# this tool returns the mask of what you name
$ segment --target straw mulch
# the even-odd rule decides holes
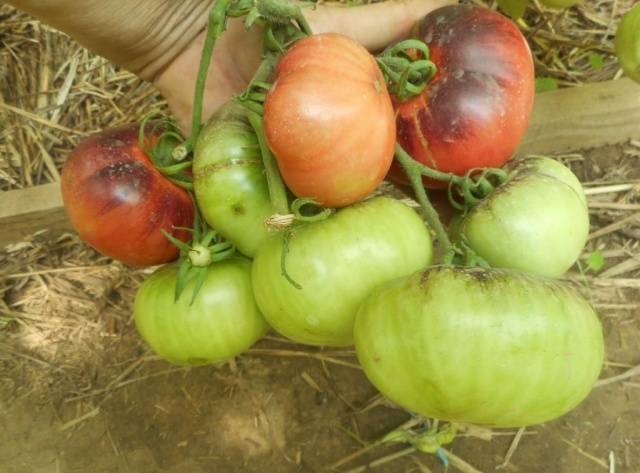
[[[6,400],[37,398],[61,404],[104,394],[123,385],[139,367],[153,358],[136,334],[130,315],[135,290],[148,271],[130,269],[97,254],[72,235],[54,236],[44,232],[0,251],[0,371]],[[66,155],[84,136],[100,129],[134,121],[153,111],[167,111],[166,105],[151,86],[80,47],[64,35],[7,6],[0,6],[0,190],[18,189],[57,181]],[[573,276],[580,278],[604,318],[608,333],[621,333],[632,328],[637,335],[640,329],[633,314],[640,308],[640,229],[638,222],[640,207],[640,141],[565,157],[588,186],[593,221],[592,236],[582,259],[583,275],[577,269]],[[621,77],[621,73],[613,52],[613,34],[621,13],[629,9],[634,0],[587,0],[583,6],[560,12],[544,9],[534,0],[520,24],[534,51],[538,76],[554,78],[560,88]],[[627,343],[611,351],[607,376],[616,375],[640,362],[637,343]],[[606,263],[599,274],[585,268],[592,251],[600,249]],[[617,389],[633,389],[633,383],[624,384],[636,372],[632,372],[619,382]],[[301,354],[304,347],[294,347]]]

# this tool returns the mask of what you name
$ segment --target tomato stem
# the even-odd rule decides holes
[[[291,209],[294,217],[294,221],[301,222],[315,222],[325,220],[333,213],[333,209],[322,207],[316,200],[309,198],[299,198],[294,200],[291,206]],[[307,206],[315,207],[314,208],[315,213],[307,214],[302,214],[302,208]]]
[[[289,213],[289,208],[286,188],[281,177],[276,160],[268,146],[264,132],[262,116],[252,110],[248,110],[248,118],[256,134],[260,148],[266,175],[271,202],[275,212],[283,215]]]
[[[271,52],[266,52],[263,59],[247,87],[247,88],[238,98],[241,102],[252,101],[260,103],[260,104],[264,102],[265,95],[264,93],[270,89],[271,84],[267,82],[276,65],[279,55],[279,54]]]
[[[194,244],[191,248],[188,253],[189,259],[192,265],[197,267],[208,266],[212,261],[212,256],[210,250],[206,246],[199,244]]]
[[[412,159],[400,145],[396,143],[395,155],[396,159],[404,169],[410,181],[418,201],[423,211],[428,224],[435,231],[437,239],[442,247],[444,254],[448,255],[454,252],[453,246],[442,223],[441,222],[437,213],[431,204],[424,188],[422,180],[423,170],[424,166]]]
[[[311,35],[312,31],[308,23],[303,15],[299,5],[288,0],[259,0],[256,4],[257,10],[261,16],[271,23],[285,25],[290,21],[294,21],[302,32],[307,35]]]
[[[226,28],[227,10],[230,5],[230,0],[217,0],[210,11],[207,32],[200,62],[196,83],[193,108],[191,133],[189,137],[185,142],[183,146],[188,153],[192,151],[202,126],[202,122],[203,100],[206,82],[215,44]]]

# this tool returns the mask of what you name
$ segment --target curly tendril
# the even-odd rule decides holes
[[[422,41],[415,39],[410,39],[398,43],[388,48],[376,58],[392,93],[403,102],[423,92],[437,71],[435,64],[429,59],[430,53],[428,46]]]
[[[453,179],[449,181],[448,192],[449,201],[453,207],[465,213],[478,204],[498,187],[503,184],[508,180],[509,176],[507,172],[498,168],[472,168],[464,176]],[[458,199],[462,199],[461,203]]]

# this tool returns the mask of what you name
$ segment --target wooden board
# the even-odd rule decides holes
[[[627,78],[616,81],[609,81],[577,87],[541,93],[536,98],[531,124],[518,153],[524,154],[564,153],[624,142],[632,138],[640,138],[640,85]]]
[[[1,192],[0,197],[0,249],[11,243],[19,240],[39,230],[46,229],[56,232],[72,229],[66,215],[63,206],[59,183],[51,183],[30,188]]]
[[[537,95],[530,127],[517,154],[539,154],[571,152],[611,144],[621,143],[633,138],[640,139],[640,86],[627,79],[622,79],[543,93]],[[58,183],[54,183],[21,190],[16,190],[0,193],[0,248],[25,236],[42,229],[49,229],[55,231],[67,230],[71,228],[64,211]]]

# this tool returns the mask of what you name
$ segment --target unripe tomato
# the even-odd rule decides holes
[[[134,306],[134,317],[137,328],[143,338],[158,355],[176,364],[196,365],[223,361],[240,354],[251,346],[267,332],[268,326],[256,305],[251,287],[251,262],[243,258],[233,258],[210,265],[207,269],[206,279],[191,304],[195,281],[188,284],[178,300],[174,301],[177,272],[176,264],[167,265],[159,269],[143,282],[137,293]]]
[[[640,4],[636,4],[630,11],[626,13],[618,27],[616,36],[615,45],[616,53],[620,63],[625,73],[634,81],[640,83]]]
[[[190,234],[183,230],[174,230],[173,227],[192,227],[194,213],[193,202],[186,191],[172,183],[157,170],[140,146],[138,139],[139,124],[132,124],[95,134],[81,142],[70,155],[63,168],[61,186],[65,209],[73,226],[83,240],[103,254],[133,266],[157,265],[177,259],[178,250],[163,234],[161,229],[184,241],[190,240]],[[157,139],[158,135],[149,126],[146,135],[150,145]]]
[[[458,231],[476,253],[487,261],[492,267],[511,268],[551,277],[561,276],[575,263],[585,246],[589,231],[589,213],[586,198],[579,180],[566,166],[550,158],[534,157],[512,163],[509,180],[487,197],[469,212],[459,225]]]
[[[210,120],[200,133],[194,152],[193,172],[194,176],[194,190],[199,207],[206,221],[225,238],[230,241],[246,256],[253,257],[259,246],[269,234],[264,224],[266,218],[274,213],[270,200],[268,187],[257,138],[247,118],[245,108],[233,100],[222,107]]]
[[[342,207],[361,200],[372,192],[385,177],[393,160],[396,132],[392,104],[381,72],[374,58],[360,45],[347,37],[337,34],[321,34],[302,39],[294,44],[281,59],[276,70],[276,79],[266,98],[264,110],[264,128],[268,143],[276,158],[284,181],[296,196],[312,198],[327,207]]]
[[[400,406],[423,415],[450,421],[501,427],[518,427],[549,421],[573,409],[587,396],[598,377],[603,365],[604,345],[602,327],[595,311],[575,288],[555,281],[506,270],[450,267],[433,267],[426,270],[385,284],[367,297],[358,311],[354,333],[357,354],[367,376],[380,391]]]
[[[432,60],[438,68],[438,72],[421,95],[404,102],[395,101],[398,141],[413,158],[427,166],[442,171],[463,175],[473,167],[500,167],[512,156],[527,129],[533,105],[534,93],[534,72],[532,56],[526,41],[515,23],[499,13],[483,7],[468,5],[453,5],[434,10],[417,26],[417,36],[429,46]],[[394,168],[392,178],[406,180],[402,170]],[[432,187],[442,187],[440,183],[428,182]]]
[[[353,325],[358,306],[379,284],[409,274],[430,265],[433,253],[430,234],[421,219],[415,211],[396,200],[385,197],[377,197],[340,210],[325,220],[306,224],[292,230],[292,235],[286,244],[282,232],[266,240],[259,250],[253,263],[252,278],[257,303],[269,324],[277,331],[297,342],[314,345],[343,346],[353,342]],[[283,252],[285,266],[289,275],[300,287],[296,287],[282,274]]]

